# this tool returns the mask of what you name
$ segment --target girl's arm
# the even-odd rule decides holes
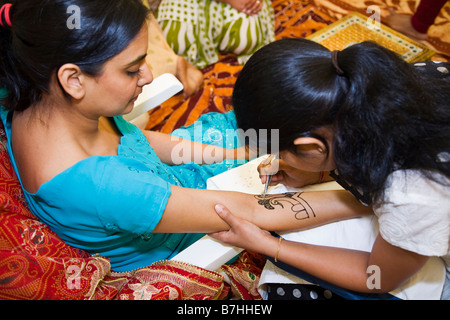
[[[312,275],[340,287],[360,292],[376,293],[387,292],[394,290],[416,273],[427,261],[428,257],[411,252],[389,244],[379,235],[374,244],[371,252],[367,252],[301,243],[278,239],[249,222],[234,216],[226,207],[218,206],[217,214],[232,227],[229,231],[216,232],[210,235],[224,242],[273,257]]]
[[[238,217],[252,222],[263,229],[274,231],[295,230],[326,223],[332,221],[355,217],[372,212],[371,208],[361,205],[351,194],[344,190],[309,192],[300,192],[275,195],[267,195],[264,200],[262,196],[228,191],[221,191],[190,189],[172,186],[172,192],[161,220],[154,232],[176,233],[193,232],[206,233],[229,229],[229,225],[216,214],[215,205],[221,203],[227,206]]]
[[[234,149],[227,149],[220,147],[195,142],[167,134],[153,131],[143,130],[142,131],[147,138],[150,144],[162,162],[172,165],[177,165],[190,162],[194,162],[200,164],[206,164],[219,163],[226,159],[249,159],[249,155],[245,147]]]

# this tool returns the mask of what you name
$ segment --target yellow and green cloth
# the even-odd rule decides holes
[[[177,54],[183,56],[191,63],[200,69],[218,61],[220,53],[232,53],[236,54],[240,63],[244,63],[254,52],[264,45],[274,41],[274,14],[271,0],[264,0],[264,5],[257,15],[250,16],[233,8],[228,4],[214,0],[162,0],[156,13],[157,20],[163,31],[168,43]]]

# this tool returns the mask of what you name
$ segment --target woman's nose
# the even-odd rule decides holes
[[[139,80],[138,81],[138,86],[142,86],[141,87],[152,82],[153,80],[153,75],[147,63],[145,62],[142,66],[141,75]]]

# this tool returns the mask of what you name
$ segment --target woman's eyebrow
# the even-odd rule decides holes
[[[125,64],[126,69],[128,67],[130,67],[141,61],[145,59],[147,55],[147,53],[145,53],[126,65]]]

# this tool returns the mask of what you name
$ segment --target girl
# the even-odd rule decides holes
[[[423,63],[411,66],[387,49],[370,42],[350,46],[341,52],[333,51],[311,41],[299,39],[286,39],[270,44],[254,54],[244,67],[236,83],[233,100],[239,128],[279,128],[280,142],[279,172],[272,177],[272,184],[282,183],[295,187],[303,186],[307,181],[317,181],[328,171],[345,188],[378,216],[380,231],[371,252],[364,252],[317,246],[283,241],[245,221],[233,216],[227,208],[220,208],[219,215],[231,226],[231,230],[213,234],[217,239],[265,254],[337,286],[359,292],[388,292],[398,287],[420,269],[430,256],[440,256],[449,266],[450,204],[450,90],[448,64]],[[367,287],[367,268],[372,265],[379,266],[381,271],[381,287],[375,290]],[[261,169],[263,182],[270,167]],[[421,72],[428,66],[432,72]]]

